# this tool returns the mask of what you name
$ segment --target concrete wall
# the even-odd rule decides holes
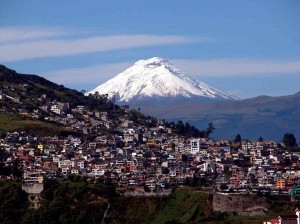
[[[22,186],[22,190],[26,191],[29,194],[40,194],[43,190],[44,185],[42,184],[36,183],[32,183],[34,184],[23,184]]]
[[[248,195],[234,194],[218,193],[214,193],[213,196],[213,210],[215,211],[226,212],[235,212],[239,215],[248,216],[265,215],[265,209],[267,206],[267,202],[265,198],[259,198],[255,196]]]
[[[144,190],[138,189],[134,189],[136,190],[127,190],[123,193],[120,194],[123,196],[133,196],[137,197],[142,196],[147,196],[145,197],[153,196],[158,197],[163,196],[167,196],[171,194],[172,190],[166,190],[159,192],[145,192]]]

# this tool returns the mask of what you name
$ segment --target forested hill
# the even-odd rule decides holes
[[[21,103],[23,102],[29,104],[33,106],[37,106],[37,100],[44,94],[46,95],[48,101],[58,101],[69,102],[75,106],[80,105],[84,105],[94,109],[98,107],[103,110],[105,109],[107,110],[112,108],[113,104],[105,99],[101,100],[86,96],[81,92],[67,88],[62,85],[59,85],[48,80],[42,77],[35,75],[25,74],[21,74],[2,65],[0,65],[0,87],[2,94],[6,94],[14,98],[18,98]]]

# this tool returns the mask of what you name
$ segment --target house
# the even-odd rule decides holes
[[[67,167],[72,168],[70,167],[74,167],[74,161],[66,160],[62,160],[58,162],[58,168]]]
[[[77,164],[78,168],[83,169],[85,168],[85,164],[84,160],[81,160],[77,162]]]
[[[75,175],[79,175],[79,170],[75,168],[72,168],[71,170],[71,174]]]
[[[67,175],[70,171],[70,168],[68,167],[61,167],[61,172],[63,175]]]
[[[263,222],[263,224],[279,224],[279,219],[278,218],[274,218]]]
[[[99,177],[104,175],[105,171],[106,170],[100,170],[96,168],[94,169],[92,169],[92,175],[97,178],[99,178]]]
[[[57,114],[60,115],[62,114],[62,109],[57,105],[52,105],[50,109],[52,112]]]
[[[133,126],[133,121],[127,120],[126,120],[122,123],[122,127],[132,128]]]
[[[41,184],[44,183],[44,176],[40,175],[37,177],[37,183]]]
[[[284,189],[286,186],[286,180],[283,178],[279,178],[275,179],[276,188],[279,189]]]

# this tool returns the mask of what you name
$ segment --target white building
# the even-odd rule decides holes
[[[50,109],[51,111],[52,112],[57,114],[60,115],[62,114],[62,112],[61,108],[57,105],[52,105]]]
[[[197,154],[200,150],[200,139],[192,139],[190,145],[191,143],[191,152],[190,150],[191,154]]]

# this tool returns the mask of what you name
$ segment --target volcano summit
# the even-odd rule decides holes
[[[117,103],[132,103],[151,100],[160,101],[170,100],[173,101],[179,99],[187,99],[201,101],[237,100],[237,97],[221,91],[208,85],[203,82],[194,79],[183,71],[181,71],[168,61],[159,57],[155,57],[147,60],[142,60],[138,61],[132,66],[108,81],[89,92],[87,94],[99,92],[99,94],[108,94],[109,98],[115,97]]]

